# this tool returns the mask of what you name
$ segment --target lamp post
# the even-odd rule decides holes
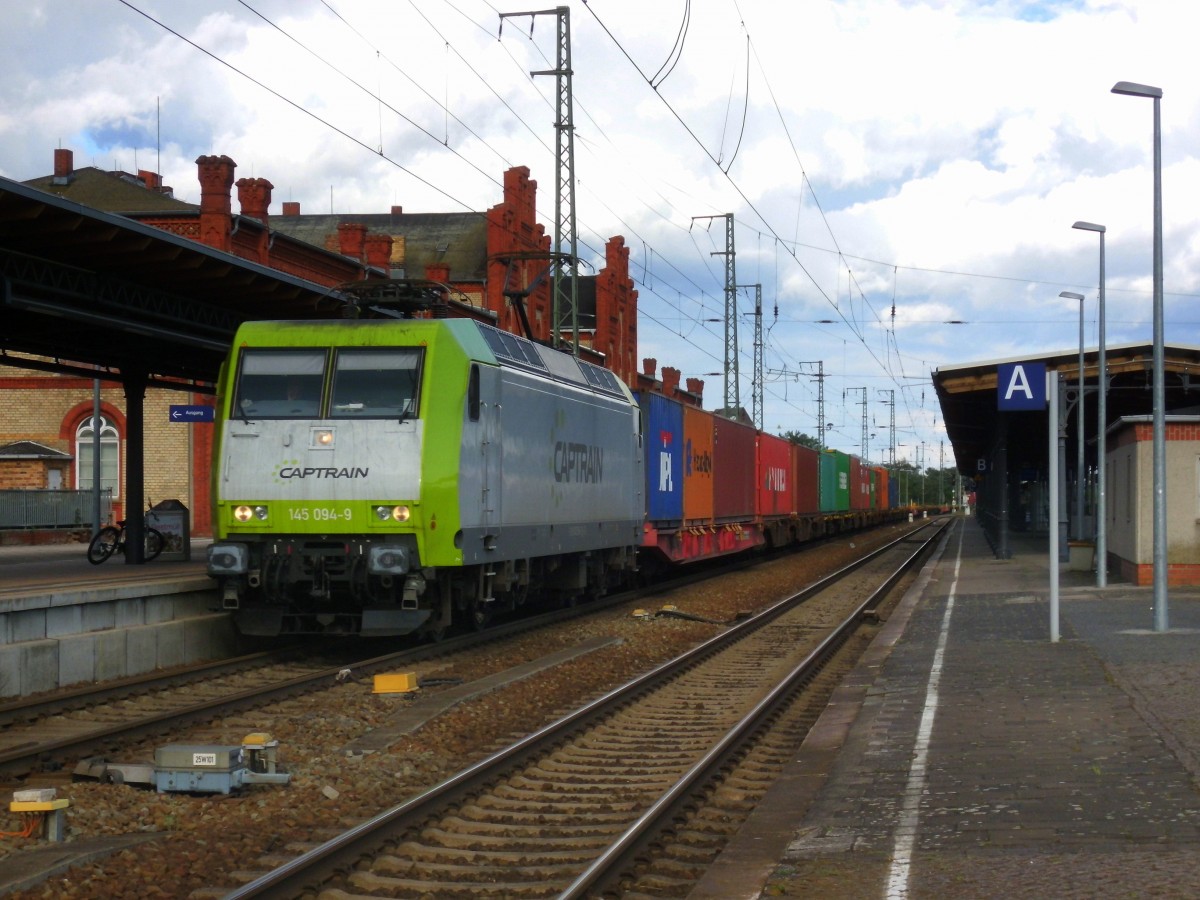
[[[1085,421],[1084,412],[1085,383],[1084,330],[1084,310],[1083,306],[1084,296],[1078,292],[1062,291],[1058,297],[1079,301],[1079,311],[1078,390],[1076,423],[1077,427],[1077,458],[1074,523],[1071,530],[1075,540],[1081,540],[1083,536],[1084,482],[1085,453],[1084,436]]]
[[[1161,88],[1129,82],[1119,82],[1111,89],[1113,93],[1138,97],[1147,97],[1153,100],[1153,374],[1152,394],[1153,400],[1152,431],[1153,483],[1153,582],[1155,631],[1168,631],[1168,622],[1165,482],[1166,478],[1164,354],[1163,325],[1163,288],[1160,101],[1163,93]]]
[[[1072,228],[1099,233],[1098,369],[1097,436],[1097,455],[1098,461],[1096,511],[1096,563],[1097,567],[1096,584],[1099,589],[1107,586],[1106,470],[1106,439],[1107,417],[1106,405],[1107,387],[1106,358],[1105,287],[1105,226],[1078,220]]]
[[[924,508],[926,499],[926,492],[925,488],[927,478],[925,468],[925,451],[926,441],[920,441],[920,461],[919,465],[920,469],[921,485],[921,504]]]

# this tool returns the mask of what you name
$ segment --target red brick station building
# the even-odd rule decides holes
[[[547,341],[552,337],[550,278],[539,278],[550,263],[551,239],[536,219],[536,183],[524,166],[505,171],[501,202],[484,212],[406,213],[398,206],[379,214],[301,214],[299,203],[283,202],[281,215],[269,216],[273,185],[266,178],[235,178],[236,163],[226,155],[197,158],[200,206],[179,201],[156,173],[75,168],[71,149],[54,150],[52,174],[21,183],[87,208],[133,220],[296,278],[334,289],[369,280],[422,279],[446,286],[445,303],[451,314],[475,316],[512,332],[524,333],[517,306],[523,306],[532,338]],[[92,489],[95,379],[11,364],[0,364],[0,491]],[[654,359],[637,368],[637,293],[628,272],[629,252],[621,236],[607,240],[603,267],[577,284],[581,352],[600,361],[634,388],[656,390],[698,406],[704,383],[693,378],[681,389],[679,370],[664,368],[659,381]],[[144,495],[150,502],[178,498],[190,511],[192,536],[212,534],[209,486],[212,423],[171,423],[170,405],[213,403],[209,384],[194,392],[148,387],[144,403]],[[112,490],[112,519],[124,517],[126,492],[126,407],[121,384],[99,381],[101,485]],[[31,539],[5,529],[0,540]],[[236,185],[239,212],[233,212],[232,190]]]

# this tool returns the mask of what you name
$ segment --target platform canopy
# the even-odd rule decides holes
[[[91,376],[98,366],[109,380],[123,381],[123,373],[137,371],[152,382],[176,379],[213,382],[238,325],[247,319],[304,318],[339,315],[333,290],[114,213],[102,212],[25,185],[0,177],[0,363]],[[19,354],[34,354],[42,359],[29,361]]]
[[[942,367],[931,373],[958,471],[971,477],[987,467],[1002,441],[1006,441],[1009,468],[1045,469],[1047,458],[1048,436],[1046,411],[1000,411],[998,401],[998,373],[1006,364],[1042,364],[1048,371],[1061,373],[1068,389],[1068,403],[1078,391],[1079,349],[1059,353],[1031,355]],[[1108,378],[1107,419],[1110,424],[1125,416],[1149,415],[1152,411],[1152,343],[1111,345],[1105,350]],[[1195,413],[1200,410],[1200,381],[1192,384],[1192,374],[1200,375],[1200,347],[1167,343],[1164,349],[1165,401],[1167,414]],[[1098,424],[1096,420],[1096,388],[1098,384],[1098,349],[1085,347],[1084,385],[1086,389],[1084,436],[1089,452],[1089,464],[1093,464]],[[1076,417],[1073,406],[1068,419],[1068,447],[1077,446]]]

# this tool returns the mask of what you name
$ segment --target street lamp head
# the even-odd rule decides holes
[[[1123,81],[1115,84],[1111,90],[1113,93],[1132,96],[1150,97],[1152,98],[1159,99],[1164,95],[1161,88],[1130,82]]]
[[[1065,291],[1059,293],[1059,297],[1081,301],[1085,299],[1083,295],[1075,292]]]
[[[1085,230],[1100,233],[1102,234],[1106,232],[1106,226],[1083,221],[1077,221],[1071,226],[1075,229]]]

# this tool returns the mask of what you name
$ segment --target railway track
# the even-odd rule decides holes
[[[727,808],[708,817],[709,797],[744,805],[764,776],[814,713],[793,701],[900,577],[921,557],[937,535],[933,532],[917,545],[909,535],[710,639],[706,643],[503,749],[419,795],[372,818],[267,873],[246,875],[248,883],[228,895],[229,900],[265,897],[433,896],[578,897],[625,891],[672,895],[712,848],[698,850],[694,834],[712,831],[711,822],[730,817]],[[784,736],[769,737],[778,722]]]
[[[464,653],[482,645],[536,630],[557,622],[593,614],[637,597],[635,592],[610,595],[584,605],[496,623],[485,630],[469,632],[431,644],[412,646],[367,658],[350,657],[350,643],[340,661],[333,664],[312,661],[301,647],[272,650],[109,682],[87,685],[43,696],[24,698],[0,704],[0,779],[22,778],[46,766],[53,767],[139,738],[161,735],[224,715],[326,688],[347,669],[361,677]],[[673,580],[672,584],[686,584],[698,576]]]

